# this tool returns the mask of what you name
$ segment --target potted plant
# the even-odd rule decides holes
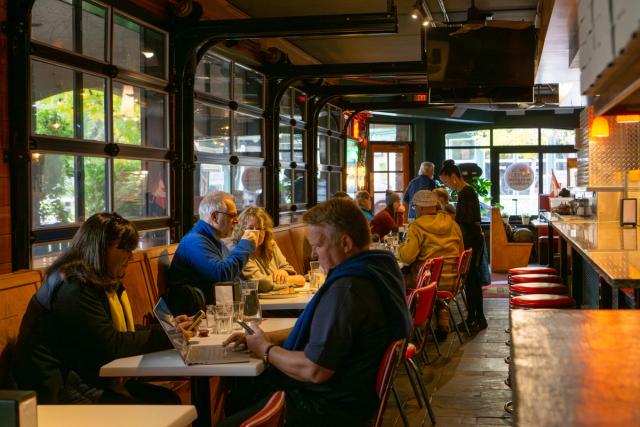
[[[526,213],[523,213],[521,216],[522,220],[522,224],[525,225],[529,225],[530,221],[530,214]]]

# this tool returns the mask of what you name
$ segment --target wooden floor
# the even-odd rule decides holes
[[[487,329],[477,333],[470,337],[463,335],[464,344],[460,345],[455,333],[450,333],[446,342],[440,345],[444,355],[434,360],[437,354],[432,344],[430,354],[432,364],[424,367],[424,376],[435,414],[438,427],[485,426],[512,426],[512,417],[503,410],[504,403],[511,399],[511,391],[504,383],[508,369],[503,359],[509,355],[509,348],[505,344],[508,335],[503,330],[508,327],[508,298],[484,298],[485,313],[489,325]],[[396,382],[397,387],[404,404],[411,426],[427,426],[432,425],[424,408],[419,408],[405,372],[401,366]],[[388,403],[383,425],[387,427],[403,425],[395,401],[391,395]]]

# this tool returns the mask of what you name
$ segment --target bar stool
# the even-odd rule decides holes
[[[522,283],[510,285],[509,289],[512,296],[538,294],[545,294],[568,295],[568,287],[565,285],[556,283],[540,282],[533,282],[531,283]]]
[[[508,276],[527,274],[551,274],[556,275],[557,273],[556,269],[551,267],[537,266],[530,266],[526,267],[520,267],[510,268],[507,272]]]
[[[562,283],[562,279],[560,276],[551,274],[523,274],[519,275],[514,275],[508,278],[508,282],[510,285],[524,283],[540,282],[553,283]]]

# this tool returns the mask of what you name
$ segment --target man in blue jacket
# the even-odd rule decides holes
[[[238,221],[238,212],[232,196],[228,193],[219,191],[208,194],[201,201],[199,207],[200,219],[190,231],[181,240],[169,270],[169,303],[173,311],[193,314],[203,303],[210,304],[214,302],[212,289],[213,283],[236,280],[257,244],[257,234],[249,231],[244,234],[234,250],[230,252],[221,239],[229,236]]]
[[[421,190],[433,190],[436,188],[436,184],[433,178],[435,165],[431,162],[426,161],[421,163],[419,174],[417,177],[410,181],[403,195],[403,203],[408,211],[408,219],[416,219],[417,217],[415,209],[414,210],[413,199],[415,193]]]

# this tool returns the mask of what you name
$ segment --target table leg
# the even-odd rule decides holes
[[[599,309],[609,309],[613,308],[613,288],[605,281],[600,277],[598,278],[599,284]]]
[[[572,273],[571,278],[571,296],[575,299],[577,308],[581,308],[583,303],[583,272],[582,257],[575,252],[572,257],[572,264],[571,269]],[[568,266],[564,265],[563,271],[566,271]]]
[[[633,308],[636,309],[640,308],[640,288],[634,288],[633,292],[634,298],[634,304]]]
[[[554,262],[553,257],[555,249],[555,246],[553,238],[553,230],[551,222],[549,222],[548,225],[547,229],[548,241],[548,246],[547,250],[548,254],[548,266],[550,267],[554,267]]]

